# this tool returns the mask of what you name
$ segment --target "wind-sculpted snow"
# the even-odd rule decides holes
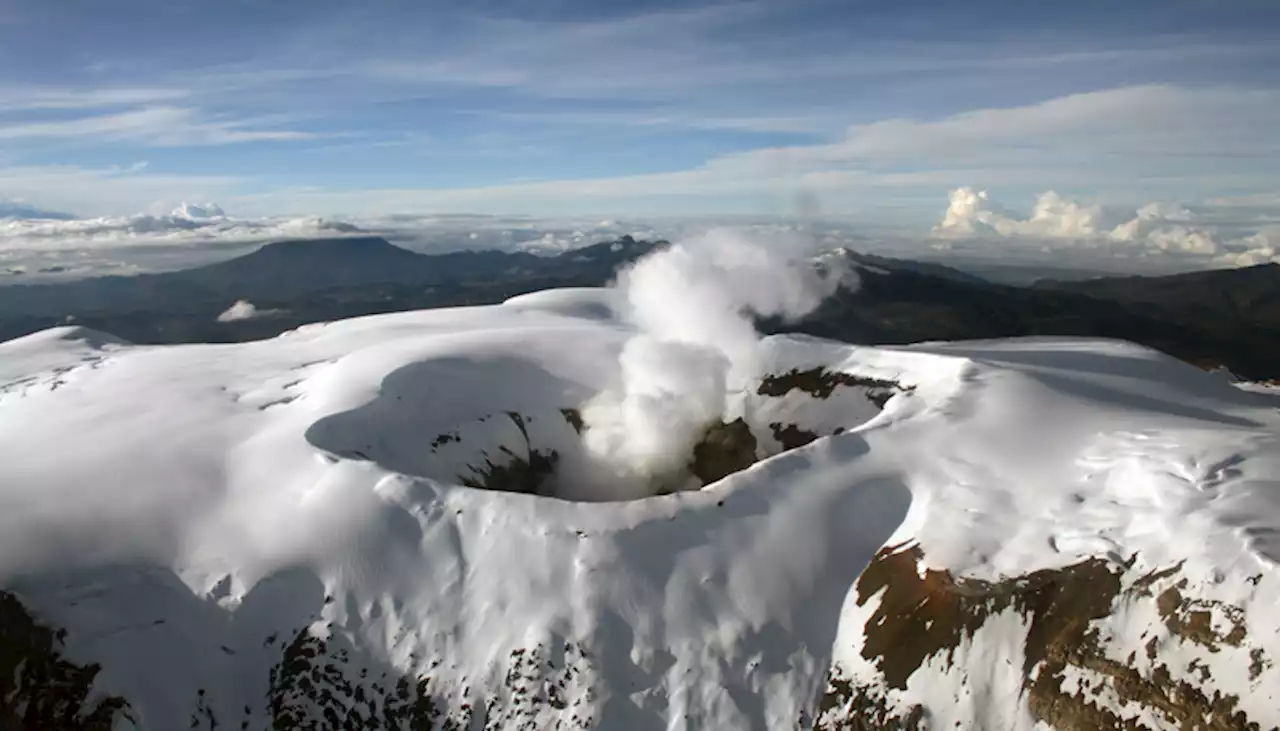
[[[684,481],[621,494],[591,466],[580,407],[617,381],[621,348],[636,331],[614,313],[616,295],[584,290],[518,299],[510,305],[387,315],[307,327],[268,341],[231,345],[135,347],[84,330],[60,329],[0,345],[0,595],[29,632],[0,635],[0,658],[57,670],[25,675],[0,698],[0,725],[37,708],[113,715],[118,729],[527,729],[1096,728],[1100,718],[1138,729],[1276,727],[1280,582],[1276,578],[1280,402],[1141,348],[1114,342],[1035,340],[881,349],[778,336],[757,344],[762,376],[731,397],[732,409],[694,435]]]

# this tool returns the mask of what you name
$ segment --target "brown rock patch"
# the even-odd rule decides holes
[[[1249,636],[1242,609],[1218,602],[1186,598],[1187,582],[1184,578],[1153,597],[1154,586],[1178,578],[1182,565],[1151,572],[1125,588],[1122,579],[1136,559],[1123,563],[1094,557],[1069,566],[993,581],[959,578],[946,571],[920,568],[925,557],[917,545],[884,548],[861,575],[855,591],[859,607],[877,601],[863,631],[862,656],[877,667],[881,676],[875,684],[850,681],[838,666],[833,667],[819,710],[817,729],[916,729],[930,710],[913,707],[894,711],[893,696],[930,659],[954,668],[956,650],[994,615],[1016,610],[1028,624],[1022,673],[1023,699],[1034,718],[1062,731],[1185,729],[1189,731],[1231,731],[1260,728],[1238,708],[1239,697],[1208,688],[1213,680],[1205,662],[1193,662],[1187,672],[1195,681],[1174,678],[1167,664],[1159,664],[1159,641],[1154,635],[1145,644],[1151,670],[1138,671],[1134,652],[1123,662],[1111,658],[1095,624],[1130,602],[1154,602],[1165,630],[1179,639],[1216,651],[1222,645],[1243,646]],[[1128,708],[1145,708],[1164,722],[1158,728],[1115,713],[1098,696],[1105,686]],[[1265,652],[1257,647],[1251,653],[1250,676],[1256,680],[1269,665]],[[1069,669],[1093,679],[1077,689],[1063,690]],[[1224,633],[1212,630],[1212,611],[1225,616],[1232,627]]]

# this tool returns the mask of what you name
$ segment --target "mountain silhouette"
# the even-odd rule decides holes
[[[284,241],[269,244],[245,256],[167,275],[200,288],[216,290],[228,296],[245,299],[291,297],[332,288],[360,286],[382,283],[414,283],[428,285],[462,277],[493,276],[504,268],[536,257],[526,254],[506,254],[494,251],[457,252],[435,256],[421,255],[396,246],[381,237],[350,237],[332,239]]]
[[[373,235],[276,242],[237,258],[187,270],[146,275],[0,287],[0,341],[73,321],[138,343],[221,342],[267,338],[303,324],[392,311],[496,303],[513,296],[549,288],[604,286],[615,278],[620,268],[667,242],[637,240],[628,236],[553,255],[488,250],[429,255],[414,253]],[[940,264],[896,259],[847,251],[835,252],[860,273],[860,288],[841,291],[800,322],[762,321],[761,327],[769,332],[796,331],[857,343],[882,344],[1043,335],[1106,337],[1135,341],[1205,367],[1225,366],[1240,375],[1257,379],[1280,378],[1280,266],[1274,265],[1156,277],[1126,277],[1067,282],[1048,281],[1029,288],[998,284]],[[264,315],[221,323],[217,317],[238,300],[248,300]]]

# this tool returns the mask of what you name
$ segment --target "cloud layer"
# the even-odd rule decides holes
[[[401,215],[339,218],[315,216],[251,217],[230,215],[215,203],[183,203],[169,213],[58,219],[46,217],[0,218],[0,274],[9,274],[0,281],[7,282],[146,272],[190,267],[246,253],[262,243],[288,239],[327,238],[352,235],[380,235],[403,247],[425,253],[489,249],[553,254],[628,235],[641,239],[668,238],[686,232],[703,230],[710,224],[694,220],[672,220],[648,222],[609,219],[505,217],[466,215]]]
[[[1024,218],[1010,213],[993,202],[986,192],[963,186],[951,192],[947,210],[932,232],[939,239],[1002,239],[1011,242],[1052,242],[1054,249],[1085,247],[1124,256],[1171,255],[1193,264],[1208,266],[1247,266],[1280,260],[1280,221],[1258,216],[1252,220],[1232,219],[1208,206],[1195,211],[1183,205],[1155,202],[1142,206],[1119,223],[1100,206],[1071,201],[1050,190],[1037,196],[1030,215]]]
[[[1276,196],[1280,158],[1280,89],[1163,84],[1136,85],[1065,94],[1023,103],[917,116],[893,115],[809,134],[806,142],[722,150],[695,161],[670,156],[687,144],[651,135],[614,141],[607,151],[567,143],[569,131],[554,132],[521,116],[548,112],[499,112],[504,130],[455,144],[419,141],[432,136],[385,138],[373,133],[288,130],[281,115],[248,119],[222,115],[210,120],[184,108],[149,101],[138,109],[40,121],[0,122],[0,198],[22,199],[43,208],[118,215],[123,210],[167,210],[183,198],[228,200],[238,210],[262,216],[344,213],[359,216],[468,212],[502,215],[563,216],[611,211],[626,215],[733,213],[796,213],[795,199],[805,197],[827,214],[881,219],[908,207],[917,222],[938,192],[978,181],[1007,188],[1086,190],[1100,198],[1206,200],[1228,190],[1261,198]],[[157,150],[184,145],[183,161],[203,146],[256,142],[281,144],[281,154],[308,154],[306,168],[319,178],[290,185],[261,183],[258,157],[243,158],[236,175],[154,172],[143,162],[127,168],[86,168],[63,165],[5,165],[4,148],[29,149],[32,139],[63,140],[86,136],[109,142],[133,141]],[[118,100],[163,96],[162,88],[79,91],[41,90],[9,95],[15,104],[63,110]],[[590,128],[660,127],[684,115],[693,129],[714,115],[683,112],[662,115],[632,109],[587,113]],[[547,134],[568,146],[521,152]],[[631,163],[608,162],[614,154],[629,151]],[[652,165],[635,165],[640,157],[663,161]],[[371,160],[383,161],[378,171],[363,167]],[[602,160],[598,166],[576,164],[586,158]],[[474,170],[500,170],[500,175],[477,175]],[[391,179],[410,182],[400,186],[378,184]],[[911,216],[900,214],[894,224],[909,224]],[[1047,219],[1062,220],[1061,212],[1048,211]]]
[[[1245,266],[1277,260],[1280,249],[1280,206],[1254,196],[1187,204],[1165,202],[1129,207],[1074,200],[1050,191],[1036,196],[1021,214],[999,205],[985,192],[964,186],[953,190],[933,232],[871,227],[856,219],[722,216],[609,218],[418,214],[367,216],[241,216],[214,203],[183,203],[170,212],[68,219],[30,218],[0,219],[0,271],[7,282],[179,269],[240,255],[270,240],[378,234],[403,247],[425,253],[486,249],[555,253],[629,235],[639,239],[684,239],[698,236],[719,225],[732,225],[754,236],[775,237],[802,234],[824,249],[843,247],[890,256],[938,260],[960,268],[981,264],[975,271],[986,272],[988,264],[1032,270],[1058,269],[1097,273],[1160,273],[1209,267]]]
[[[165,215],[138,214],[120,217],[70,218],[16,218],[0,221],[0,251],[28,249],[49,250],[90,246],[130,247],[223,241],[248,241],[287,238],[317,237],[359,233],[360,229],[352,224],[320,217],[295,217],[260,219],[229,218],[216,204],[195,205],[183,203],[180,207]]]

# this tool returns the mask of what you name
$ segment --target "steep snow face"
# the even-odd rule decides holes
[[[821,728],[837,728],[849,708],[911,728],[925,727],[1044,728],[1220,728],[1274,727],[1279,720],[1275,661],[1280,623],[1272,609],[1280,599],[1275,573],[1280,498],[1277,399],[1236,390],[1227,380],[1128,344],[1030,340],[915,348],[969,361],[964,385],[945,409],[901,419],[893,437],[869,439],[873,452],[904,449],[914,455],[922,439],[937,447],[935,455],[920,462],[910,483],[914,502],[907,519],[859,582],[844,614]]]
[[[1062,695],[1160,729],[1180,727],[1166,707],[1201,690],[1212,713],[1276,726],[1280,587],[1272,563],[1278,555],[1277,401],[1132,345],[1046,339],[874,350],[791,336],[765,339],[757,354],[766,377],[742,390],[710,446],[733,434],[732,471],[702,471],[701,488],[622,502],[584,466],[575,409],[618,380],[619,352],[633,335],[610,292],[583,290],[526,296],[501,306],[386,315],[302,328],[267,342],[141,348],[81,329],[53,330],[0,345],[0,613],[24,630],[27,665],[0,669],[0,719],[68,707],[123,728],[428,728],[472,722],[472,728],[856,728],[854,719],[892,719],[907,727],[1080,728],[1079,717],[1047,718],[1042,706]],[[92,682],[45,688],[31,669],[87,667]],[[1037,626],[1086,648],[1090,662],[1056,661]]]

